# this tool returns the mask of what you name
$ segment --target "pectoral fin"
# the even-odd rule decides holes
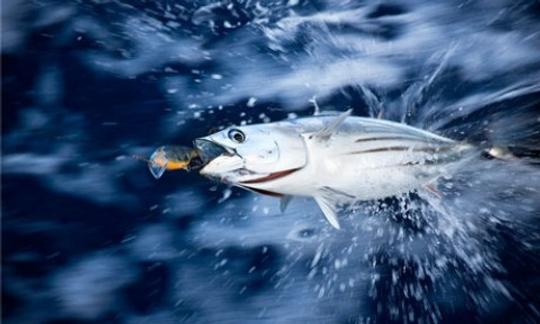
[[[322,196],[315,196],[314,198],[324,215],[326,219],[334,228],[339,229],[340,229],[340,225],[337,216],[337,207],[334,202]]]
[[[292,199],[292,196],[288,195],[285,195],[280,198],[280,210],[283,214],[287,208],[289,204]]]
[[[348,117],[352,114],[352,109],[350,109],[346,111],[337,116],[334,120],[322,129],[313,135],[318,139],[321,140],[328,140],[331,136],[339,127],[345,120]]]

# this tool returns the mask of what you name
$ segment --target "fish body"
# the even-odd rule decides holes
[[[229,128],[206,137],[195,140],[195,144],[202,153],[214,148],[222,152],[216,156],[209,157],[206,165],[200,170],[201,174],[242,188],[264,194],[282,197],[282,207],[294,196],[314,197],[327,219],[334,227],[339,228],[337,209],[338,205],[353,203],[358,201],[385,198],[428,186],[439,177],[452,172],[468,153],[477,150],[472,146],[419,129],[399,123],[377,119],[350,116],[349,111],[338,115],[316,116],[263,124]]]

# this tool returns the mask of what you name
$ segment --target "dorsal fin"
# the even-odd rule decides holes
[[[320,196],[314,196],[315,201],[316,201],[324,215],[326,219],[334,228],[339,229],[340,229],[340,225],[337,216],[337,207],[334,202],[327,198],[322,195],[318,195]]]
[[[319,139],[320,140],[328,140],[331,136],[339,127],[345,120],[345,119],[351,115],[353,109],[349,109],[339,115],[327,125],[323,128],[314,134],[315,138]]]

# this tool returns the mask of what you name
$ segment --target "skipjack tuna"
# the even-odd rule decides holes
[[[328,221],[335,228],[340,228],[337,214],[338,206],[365,200],[379,199],[421,189],[437,193],[434,183],[439,177],[450,174],[470,157],[482,151],[475,146],[440,136],[417,128],[394,122],[371,118],[353,117],[350,110],[340,114],[327,114],[270,123],[228,128],[194,141],[195,149],[179,149],[173,146],[169,151],[184,152],[180,154],[166,154],[167,148],[159,148],[148,162],[152,173],[158,179],[165,169],[200,168],[200,174],[234,186],[263,194],[280,197],[283,211],[293,196],[313,197]]]

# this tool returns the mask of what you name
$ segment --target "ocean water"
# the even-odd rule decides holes
[[[540,4],[536,1],[487,0],[481,1],[383,1],[227,0],[221,1],[3,0],[2,9],[2,320],[7,323],[540,323]],[[342,214],[342,231],[331,229],[312,200],[295,198],[285,213],[280,213],[278,200],[214,183],[192,172],[169,172],[157,181],[133,155],[147,156],[160,145],[189,145],[193,139],[230,125],[261,123],[312,115],[315,103],[324,111],[353,109],[355,115],[394,120],[483,147],[506,147],[512,157],[502,160],[479,157],[437,184],[442,197],[416,192],[379,201],[361,203]]]

